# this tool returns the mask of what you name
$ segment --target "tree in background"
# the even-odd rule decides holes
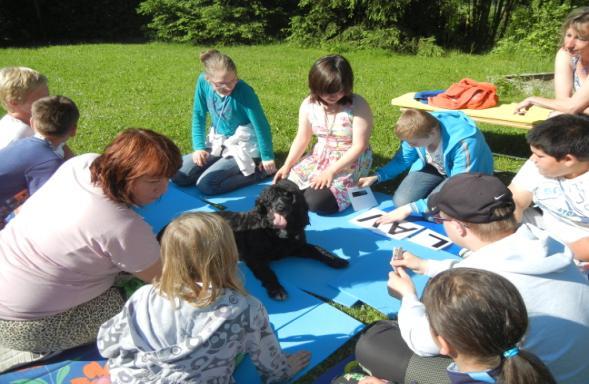
[[[280,39],[283,35],[290,16],[296,5],[293,1],[265,0],[251,0],[247,2],[236,0],[145,0],[139,5],[138,12],[151,20],[147,25],[153,36],[159,40],[181,42],[188,42],[196,44],[246,44],[263,43]]]
[[[565,15],[573,8],[584,5],[585,0],[337,0],[208,0],[21,0],[0,0],[0,45],[21,45],[89,41],[128,41],[144,38],[147,33],[151,39],[206,45],[221,44],[257,44],[287,40],[293,43],[310,46],[328,46],[334,49],[347,47],[381,48],[393,51],[437,56],[450,49],[476,53],[492,50],[503,52],[518,50],[539,54],[553,54],[560,35],[558,29]]]
[[[298,4],[299,14],[291,18],[289,41],[306,45],[318,45],[328,42],[347,42],[359,47],[377,47],[395,50],[403,50],[402,34],[397,25],[405,10],[412,0],[383,1],[377,0],[300,0]]]
[[[554,55],[558,48],[561,37],[561,26],[568,13],[573,9],[578,7],[588,5],[583,1],[551,0],[532,0],[528,6],[518,8],[514,12],[504,38],[500,40],[493,51],[497,53],[502,53],[525,52],[536,55]]]

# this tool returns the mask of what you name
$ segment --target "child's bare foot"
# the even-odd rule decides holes
[[[287,356],[287,360],[289,367],[289,377],[292,377],[305,367],[307,366],[310,361],[311,357],[311,353],[309,351],[303,350]]]

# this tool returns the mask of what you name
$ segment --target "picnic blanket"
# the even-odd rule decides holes
[[[461,109],[461,111],[476,121],[496,125],[506,126],[530,129],[534,122],[546,120],[549,116],[551,110],[536,106],[532,106],[525,115],[517,115],[513,113],[517,104],[511,103],[509,104],[502,104],[495,107],[478,110],[472,109]],[[431,111],[438,111],[445,109],[422,103],[414,99],[415,92],[411,92],[392,99],[391,104],[402,109],[409,108]]]

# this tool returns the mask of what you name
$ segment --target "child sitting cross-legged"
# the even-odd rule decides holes
[[[97,340],[100,353],[109,359],[108,364],[113,383],[159,383],[163,382],[234,383],[232,376],[239,355],[248,353],[265,382],[273,383],[287,380],[307,365],[310,359],[310,352],[300,351],[288,356],[284,354],[270,326],[266,310],[259,301],[246,293],[238,276],[238,254],[232,230],[222,218],[213,214],[191,212],[176,218],[166,229],[161,240],[161,253],[163,265],[162,277],[153,284],[144,286],[134,293],[120,313],[102,325]]]

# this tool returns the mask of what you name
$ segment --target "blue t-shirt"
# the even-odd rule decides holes
[[[463,372],[459,371],[455,363],[453,363],[448,366],[447,371],[451,384],[477,384],[496,383],[496,380],[500,372],[498,368],[490,370],[479,372]]]
[[[52,175],[65,160],[57,155],[49,142],[37,137],[28,137],[14,142],[0,150],[0,219],[9,214],[29,196],[36,192]]]
[[[213,127],[217,133],[228,137],[234,134],[238,126],[251,124],[256,136],[261,157],[265,161],[274,159],[270,126],[257,96],[252,87],[243,80],[239,80],[230,95],[226,96],[219,95],[208,82],[203,72],[198,78],[195,90],[192,123],[192,141],[194,150],[206,150],[205,140],[206,128],[206,113],[210,114]]]

